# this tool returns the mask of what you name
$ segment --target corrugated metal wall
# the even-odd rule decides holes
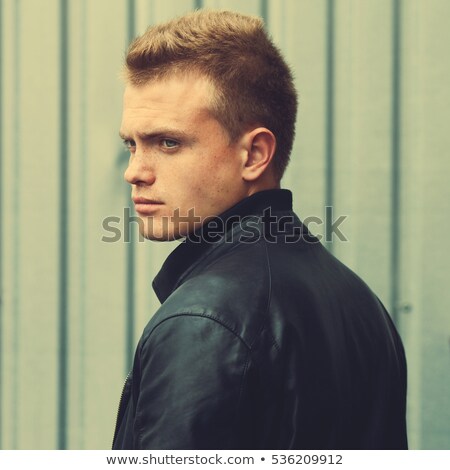
[[[349,241],[333,240],[327,247],[365,279],[390,309],[404,339],[409,365],[409,395],[408,416],[410,443],[413,448],[450,448],[450,305],[448,240],[450,199],[449,178],[450,57],[449,50],[450,3],[446,0],[204,0],[0,0],[1,47],[0,272],[1,291],[0,334],[0,449],[109,448],[119,394],[140,332],[158,304],[150,283],[173,244],[138,243],[135,230],[131,235],[132,242],[102,243],[102,221],[108,216],[123,217],[123,207],[129,207],[129,189],[122,178],[127,158],[117,134],[120,121],[122,87],[118,75],[127,42],[145,27],[200,6],[231,9],[263,16],[274,38],[294,68],[300,99],[297,137],[291,164],[282,186],[293,189],[296,209],[303,219],[312,215],[324,217],[326,206],[333,206],[333,217],[347,216],[340,228]],[[310,226],[316,234],[324,234],[324,226]]]

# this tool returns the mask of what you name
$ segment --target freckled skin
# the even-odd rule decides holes
[[[170,240],[184,236],[195,228],[207,218],[219,214],[255,191],[254,184],[250,184],[242,176],[248,153],[239,139],[231,144],[225,130],[207,109],[209,98],[214,91],[212,85],[203,77],[190,75],[185,77],[174,76],[161,80],[151,81],[141,86],[127,85],[124,94],[121,133],[131,149],[129,164],[124,176],[132,186],[132,196],[163,202],[150,214],[138,214],[142,221],[141,233],[147,238],[157,240]],[[174,224],[172,218],[166,227],[161,219],[171,217],[178,208],[181,216],[187,216],[190,208],[195,208],[195,215],[200,217],[202,222]],[[155,138],[147,136],[156,132]]]

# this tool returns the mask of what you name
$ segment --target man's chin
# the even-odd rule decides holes
[[[178,224],[169,223],[163,218],[161,219],[141,217],[141,222],[139,225],[140,236],[152,241],[172,241],[188,237],[189,233],[200,227],[201,223],[193,224],[184,223]]]
[[[162,232],[160,233],[154,231],[150,232],[142,231],[140,235],[151,241],[161,242],[165,242],[172,241],[182,238],[183,238],[183,235],[167,232],[167,233]]]
[[[162,242],[174,241],[187,236],[183,233],[177,232],[176,230],[165,227],[156,227],[154,226],[150,228],[145,226],[141,227],[140,234],[143,237],[151,241]]]

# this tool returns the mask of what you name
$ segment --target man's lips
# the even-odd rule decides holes
[[[154,212],[164,204],[160,201],[138,197],[133,197],[132,199],[135,205],[135,209],[137,213],[144,214],[150,214]]]

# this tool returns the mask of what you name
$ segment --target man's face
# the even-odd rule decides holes
[[[132,195],[136,211],[141,220],[141,233],[149,239],[162,240],[171,240],[185,235],[202,224],[206,218],[219,214],[246,196],[246,186],[241,174],[245,162],[243,151],[238,142],[230,144],[227,132],[207,109],[214,91],[213,87],[204,77],[190,75],[186,77],[173,76],[162,80],[151,81],[141,86],[127,85],[124,95],[121,135],[130,150],[129,164],[124,177],[132,186]]]

